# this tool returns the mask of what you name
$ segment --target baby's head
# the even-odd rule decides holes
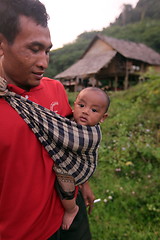
[[[78,94],[78,95],[74,103],[74,108],[73,112],[74,120],[79,124],[84,125],[88,125],[93,126],[104,121],[108,115],[107,112],[110,104],[110,100],[108,96],[104,91],[99,88],[93,87],[88,87],[84,89]]]

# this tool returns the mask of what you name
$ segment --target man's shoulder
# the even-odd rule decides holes
[[[41,81],[41,85],[43,86],[48,85],[61,86],[62,86],[62,83],[58,80],[52,79],[47,77],[43,77]]]
[[[40,86],[40,88],[42,88],[43,93],[44,91],[48,93],[49,95],[49,93],[53,94],[54,91],[54,94],[58,94],[59,95],[64,94],[65,90],[63,85],[60,81],[46,77],[42,78]]]
[[[40,93],[39,91],[38,96],[40,99],[39,103],[43,106],[47,107],[48,108],[53,111],[54,111],[63,116],[69,115],[71,113],[71,109],[69,105],[67,95],[64,87],[60,81],[46,77],[43,77],[41,81],[41,96],[40,98]],[[43,100],[43,104],[42,102]]]

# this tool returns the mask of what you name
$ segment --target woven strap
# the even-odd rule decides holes
[[[88,180],[91,176],[95,170],[97,163],[98,152],[98,148],[101,138],[101,131],[99,125],[93,126],[83,126],[76,123],[64,117],[62,117],[54,112],[39,105],[13,92],[7,91],[7,84],[4,79],[0,78],[0,96],[4,98],[18,113],[24,120],[32,130],[41,143],[45,148],[51,157],[60,168],[62,174],[68,174],[74,177],[76,185],[81,184]]]

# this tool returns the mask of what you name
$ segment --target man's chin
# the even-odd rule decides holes
[[[41,79],[35,80],[34,80],[30,82],[29,83],[30,88],[34,87],[39,86],[42,78]]]
[[[19,86],[19,87],[27,91],[29,91],[31,89],[40,85],[40,81],[31,81],[33,82],[29,82],[29,83],[22,86],[23,85]]]

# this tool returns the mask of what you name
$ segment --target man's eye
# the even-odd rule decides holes
[[[38,53],[39,49],[35,48],[31,48],[31,51],[34,53]]]
[[[51,50],[50,48],[46,50],[46,55],[49,55]]]
[[[47,50],[46,53],[46,55],[49,55],[50,54],[50,50]]]

